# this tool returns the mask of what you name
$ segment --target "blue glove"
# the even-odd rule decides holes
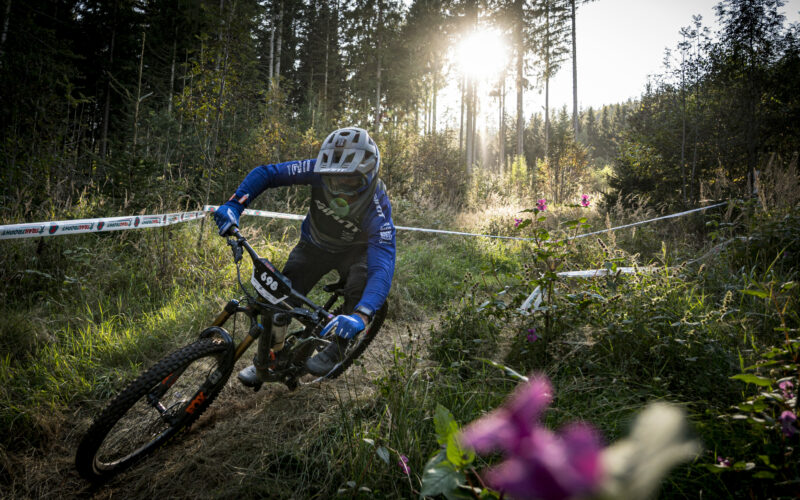
[[[352,315],[341,315],[337,316],[325,326],[320,335],[324,337],[332,333],[345,339],[350,339],[366,328],[366,326],[360,315],[354,314]]]
[[[216,223],[219,229],[220,236],[225,236],[232,226],[239,226],[239,218],[245,207],[236,201],[231,200],[219,207],[213,214]]]

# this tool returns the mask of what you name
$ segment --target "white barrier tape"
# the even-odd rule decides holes
[[[544,298],[544,294],[538,285],[534,290],[525,300],[518,309],[520,312],[525,313],[532,307],[534,312],[540,309],[540,305]],[[560,277],[579,278],[589,278],[601,276],[605,276],[613,272],[607,269],[592,269],[594,270],[570,271],[560,272],[556,275]],[[649,272],[656,268],[653,267],[619,267],[612,273],[631,274],[639,272]]]
[[[7,225],[0,226],[0,239],[11,239],[75,234],[104,232],[166,226],[198,219],[204,217],[205,213],[201,211],[150,215],[137,215],[116,217],[42,222]]]
[[[569,240],[577,239],[653,222],[666,219],[678,217],[692,213],[726,205],[728,202],[722,202],[717,204],[669,215],[607,229],[565,238]],[[395,226],[396,229],[422,232],[467,236],[482,237],[497,239],[503,239],[523,241],[530,241],[534,238],[492,235],[444,230],[399,226]],[[267,211],[245,209],[242,214],[292,220],[304,220],[306,216],[297,214],[289,214]],[[208,212],[213,212],[220,206],[205,205],[204,210]]]
[[[661,220],[683,216],[692,213],[702,211],[725,205],[729,202],[725,201],[717,204],[668,215],[634,223],[628,224],[594,232],[583,234],[568,238],[568,240],[576,239],[604,233],[626,228],[637,226]]]
[[[444,234],[485,237],[490,238],[508,239],[528,241],[530,238],[491,235],[453,231],[410,227],[402,226],[395,226],[395,229]],[[245,209],[243,215],[252,215],[292,220],[304,220],[306,215],[289,214],[267,211]],[[214,212],[219,206],[205,205],[204,210],[210,212]]]

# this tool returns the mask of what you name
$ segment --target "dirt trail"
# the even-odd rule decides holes
[[[406,349],[409,344],[409,331],[415,339],[427,337],[431,323],[416,323],[412,326],[388,320],[374,341],[362,356],[360,366],[353,366],[337,380],[302,386],[292,393],[281,384],[265,384],[258,394],[244,387],[236,380],[235,372],[249,363],[250,351],[243,356],[223,392],[188,433],[103,487],[94,490],[76,474],[73,462],[78,439],[89,424],[88,416],[78,425],[73,424],[79,413],[64,416],[65,423],[59,439],[47,450],[32,450],[25,454],[3,457],[10,477],[10,490],[0,494],[4,498],[151,498],[155,496],[170,498],[237,498],[236,489],[246,475],[256,472],[260,475],[280,477],[282,468],[297,466],[289,460],[291,448],[316,434],[337,415],[343,405],[355,401],[367,401],[374,396],[376,388],[373,381],[384,374],[394,346]],[[287,498],[292,492],[282,492],[278,486],[273,490],[276,497]]]

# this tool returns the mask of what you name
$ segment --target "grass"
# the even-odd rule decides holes
[[[445,405],[462,425],[499,406],[516,382],[481,359],[490,359],[523,373],[540,372],[552,379],[556,397],[545,418],[552,429],[578,419],[593,423],[609,442],[624,436],[634,415],[650,400],[666,400],[685,406],[706,449],[696,462],[675,470],[663,485],[662,496],[672,498],[706,496],[723,498],[776,493],[768,483],[743,473],[710,473],[717,454],[745,458],[754,442],[772,439],[734,421],[719,418],[750,394],[753,388],[729,378],[778,340],[773,329],[781,323],[771,306],[758,297],[738,292],[756,282],[797,280],[797,210],[727,226],[710,242],[698,221],[673,221],[656,227],[582,240],[563,250],[563,269],[601,268],[610,263],[656,265],[656,272],[556,282],[547,323],[541,313],[522,315],[513,312],[531,289],[531,277],[541,270],[529,243],[399,232],[398,258],[384,345],[368,350],[362,365],[350,370],[345,380],[290,393],[278,387],[256,397],[231,383],[221,397],[218,411],[198,424],[198,431],[126,476],[125,484],[110,485],[109,493],[143,498],[155,493],[175,497],[236,498],[259,496],[310,498],[409,498],[418,496],[423,465],[438,449],[432,419],[437,405]],[[78,414],[84,420],[144,365],[193,337],[232,294],[235,273],[224,244],[207,226],[203,247],[196,247],[199,225],[185,224],[162,230],[44,240],[10,242],[2,263],[4,324],[0,328],[4,356],[0,360],[0,422],[6,455],[42,449],[67,435],[64,454],[76,437],[66,429]],[[396,224],[514,235],[513,217],[526,207],[487,207],[480,211],[453,215],[442,209],[400,201],[395,208]],[[247,229],[252,243],[280,266],[298,235],[296,222],[253,220]],[[34,479],[16,477],[6,456],[1,479],[18,495],[35,496]],[[681,266],[724,240],[743,235],[750,239],[732,243],[712,259]],[[564,208],[548,213],[547,229],[559,232],[559,221],[575,217],[575,209]],[[594,229],[605,226],[605,217],[591,211],[588,218]],[[529,344],[524,332],[535,326],[542,339]],[[55,486],[55,478],[43,471],[29,476]],[[397,461],[407,455],[412,475],[404,475]],[[787,320],[796,328],[797,312]],[[796,289],[787,296],[796,305]]]

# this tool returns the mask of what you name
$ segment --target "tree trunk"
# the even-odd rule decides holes
[[[505,130],[505,97],[506,69],[502,70],[499,97],[499,132],[499,172],[502,176],[505,170],[506,145],[505,140],[506,131]]]
[[[524,48],[522,26],[523,21],[522,16],[523,7],[522,2],[518,0],[518,7],[515,37],[516,51],[517,58],[516,65],[516,89],[517,111],[517,140],[516,155],[521,157],[524,153],[524,127],[523,104],[523,86],[524,76],[523,72],[524,64]]]
[[[4,52],[4,48],[7,37],[9,26],[11,7],[12,0],[7,0],[4,19],[2,33],[0,36],[0,69],[2,69],[5,51]]]
[[[282,49],[282,40],[284,9],[284,4],[285,3],[281,2],[279,14],[278,33],[276,52],[275,70],[274,77],[278,79],[280,78],[281,55]]]
[[[216,115],[214,123],[214,129],[211,143],[208,148],[207,157],[208,168],[207,171],[207,184],[205,196],[205,205],[209,205],[212,174],[217,160],[216,153],[221,117],[222,103],[224,96],[229,55],[230,29],[230,22],[234,14],[235,4],[234,2],[227,24],[226,36],[224,37],[225,43],[224,42],[223,64],[220,76],[220,86],[217,98],[216,107]],[[198,240],[198,247],[202,244],[202,240],[204,233],[205,216],[201,222],[201,228]]]
[[[113,69],[115,42],[117,24],[118,0],[114,4],[111,37],[109,55],[109,66],[107,72],[108,74],[106,84],[103,124],[101,139],[101,146],[100,157],[105,160],[108,149],[108,135],[110,114],[111,84],[111,73]]]
[[[545,112],[544,135],[544,158],[546,162],[549,157],[549,130],[550,126],[549,113],[549,89],[550,67],[550,40],[549,25],[550,19],[549,0],[547,0],[545,8],[546,17],[545,36]]]
[[[173,45],[171,62],[170,83],[168,101],[168,116],[171,116],[172,110],[173,101],[174,85],[175,76],[176,58],[177,36],[177,25],[175,29],[175,34],[173,40]]]
[[[378,0],[377,3],[378,13],[376,57],[377,61],[376,84],[376,99],[374,123],[374,133],[380,133],[381,117],[381,82],[382,62],[381,58],[382,42],[383,18],[382,0]]]
[[[434,70],[433,79],[433,84],[432,107],[432,133],[436,134],[437,129],[437,125],[436,121],[437,117],[437,99],[438,87],[437,72],[438,71]]]
[[[681,156],[680,164],[681,188],[682,199],[685,207],[687,204],[686,182],[685,169],[685,157],[686,135],[686,102],[685,65],[685,58],[682,52],[681,69],[681,96],[682,118]]]
[[[269,71],[268,75],[270,82],[274,75],[274,68],[275,63],[274,59],[275,53],[275,35],[276,29],[274,16],[270,20],[271,24],[270,41]]]
[[[468,78],[467,83],[467,90],[466,129],[465,145],[466,151],[466,170],[467,176],[471,176],[474,159],[474,123],[473,121],[474,109],[473,90],[474,84],[471,78]]]
[[[462,75],[460,84],[461,96],[460,116],[459,139],[459,154],[463,156],[464,148],[464,126],[465,104],[465,79]]]
[[[577,141],[578,134],[578,116],[577,83],[577,61],[576,38],[576,11],[575,0],[570,0],[571,6],[571,14],[572,22],[571,29],[573,80],[573,126],[574,136]]]
[[[143,63],[145,46],[146,32],[143,32],[142,41],[142,47],[140,57],[140,62],[138,74],[137,92],[135,104],[134,121],[133,148],[134,155],[136,154],[138,134],[138,122],[140,103],[142,99],[141,96],[141,84],[143,68]]]

